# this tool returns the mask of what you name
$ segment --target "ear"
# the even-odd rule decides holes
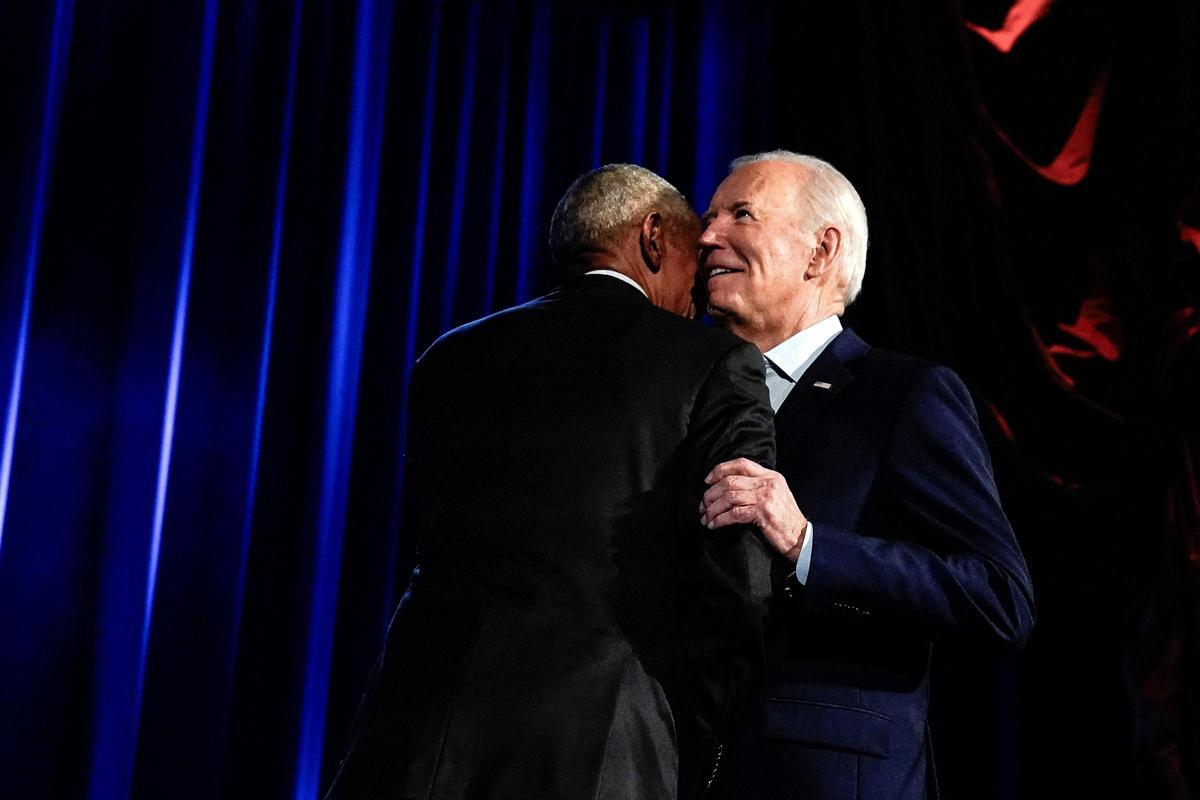
[[[661,268],[663,262],[665,239],[662,215],[656,211],[652,211],[645,216],[641,223],[639,241],[643,261],[651,273],[658,273]]]
[[[829,226],[821,233],[816,244],[811,261],[806,270],[806,277],[813,278],[825,274],[840,256],[842,245],[842,238],[839,228]]]

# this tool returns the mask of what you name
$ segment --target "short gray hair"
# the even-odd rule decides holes
[[[860,293],[865,273],[868,242],[868,225],[866,211],[859,195],[852,184],[840,171],[824,160],[811,156],[784,150],[776,150],[737,158],[730,163],[730,172],[757,162],[774,161],[798,164],[807,167],[811,173],[805,188],[805,195],[812,211],[823,223],[836,225],[842,233],[842,272],[847,284],[846,293],[846,304],[853,302]]]
[[[584,251],[614,244],[622,228],[640,223],[644,216],[654,210],[660,211],[670,225],[696,220],[695,212],[680,192],[668,182],[653,172],[638,165],[620,163],[606,165],[582,175],[572,183],[557,205],[550,224],[549,243],[553,259],[560,268],[566,268]]]

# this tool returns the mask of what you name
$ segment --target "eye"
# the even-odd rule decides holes
[[[735,219],[749,218],[753,219],[753,215],[748,208],[742,207],[734,210],[733,215]]]

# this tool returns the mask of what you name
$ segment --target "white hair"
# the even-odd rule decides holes
[[[554,261],[561,268],[567,267],[584,251],[613,244],[623,228],[640,223],[645,215],[656,210],[662,213],[668,224],[686,224],[695,220],[695,213],[681,193],[667,181],[648,169],[634,164],[609,164],[584,174],[574,181],[558,203],[550,224],[549,243]]]
[[[845,176],[828,162],[815,157],[784,150],[775,150],[737,158],[730,163],[731,172],[753,163],[772,161],[799,164],[809,169],[808,178],[804,186],[804,193],[812,212],[822,223],[836,226],[841,233],[841,270],[847,285],[845,302],[848,306],[860,293],[865,272],[868,241],[868,226],[865,208],[855,188]]]

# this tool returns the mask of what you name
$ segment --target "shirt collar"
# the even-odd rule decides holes
[[[616,278],[632,286],[645,296],[648,296],[645,290],[638,283],[628,276],[616,271],[607,269],[596,269],[583,273],[587,275],[605,275]]]
[[[794,382],[799,379],[825,348],[843,329],[839,319],[836,315],[832,315],[798,332],[764,354],[767,359]]]

